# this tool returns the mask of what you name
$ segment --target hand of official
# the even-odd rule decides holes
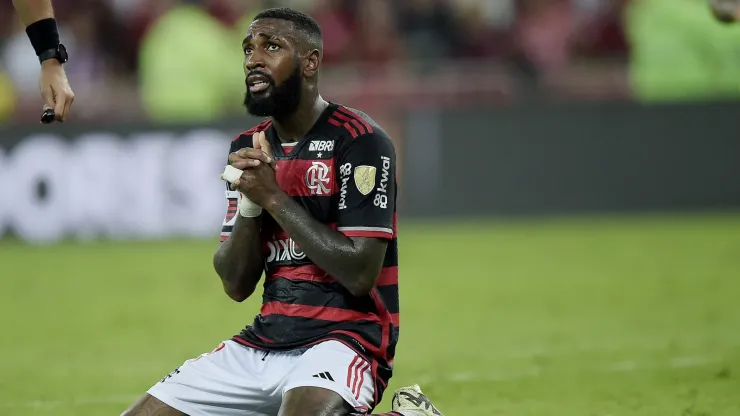
[[[737,21],[740,14],[740,3],[736,0],[710,0],[709,3],[715,19],[723,23],[729,24]]]
[[[230,165],[237,169],[243,170],[242,176],[231,183],[231,188],[239,191],[255,204],[262,207],[275,195],[281,191],[278,185],[275,172],[277,165],[273,158],[269,143],[266,139],[264,132],[253,135],[253,148],[244,148],[230,154],[229,159]]]
[[[74,100],[74,94],[70,86],[64,69],[61,63],[54,59],[48,59],[41,64],[40,85],[41,93],[45,103],[44,109],[54,109],[54,120],[59,121],[64,121],[70,113],[71,107]]]

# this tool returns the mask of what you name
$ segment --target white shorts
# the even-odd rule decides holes
[[[229,339],[213,351],[187,361],[148,390],[148,393],[168,405],[191,416],[244,416],[248,415],[273,416],[278,414],[283,395],[289,390],[299,387],[320,387],[336,392],[360,414],[365,414],[372,408],[375,387],[370,364],[343,343],[336,341],[327,341],[308,348],[286,351],[263,351],[247,347]]]

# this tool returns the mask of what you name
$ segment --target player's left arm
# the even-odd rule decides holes
[[[391,140],[383,133],[377,132],[354,139],[344,147],[337,149],[337,165],[344,168],[338,177],[340,181],[346,178],[345,197],[340,196],[338,213],[338,229],[334,229],[316,219],[292,198],[281,191],[274,194],[261,204],[315,264],[334,278],[356,297],[369,294],[376,284],[385,256],[388,243],[393,236],[393,223],[395,200],[395,151]],[[352,167],[364,166],[359,184],[352,183]]]

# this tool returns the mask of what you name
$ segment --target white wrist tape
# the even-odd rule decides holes
[[[221,176],[222,178],[230,183],[234,182],[241,177],[243,171],[234,167],[230,165],[226,165],[224,171]]]
[[[239,213],[242,217],[253,218],[259,216],[262,212],[262,208],[248,198],[244,194],[240,192],[238,203],[237,205]],[[230,183],[234,182],[241,177],[243,171],[230,165],[227,165],[221,177]]]
[[[238,210],[240,215],[247,218],[254,218],[259,216],[262,212],[262,208],[248,198],[241,192],[238,203]]]

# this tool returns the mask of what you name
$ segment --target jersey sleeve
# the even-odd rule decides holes
[[[237,218],[237,208],[239,192],[228,189],[227,188],[226,192],[227,210],[223,223],[220,238],[220,242],[223,242],[227,240],[231,234],[235,223]]]
[[[222,226],[220,241],[223,242],[227,240],[231,234],[237,218],[238,204],[240,193],[237,191],[231,191],[229,182],[225,182],[225,193],[227,205],[227,211]],[[259,131],[264,131],[271,126],[271,120],[267,120],[246,131],[239,134],[231,143],[229,151],[229,155],[234,152],[242,148],[247,148],[252,146],[252,135]],[[228,165],[228,154],[226,162]]]
[[[237,218],[237,209],[239,195],[239,191],[232,191],[228,182],[224,182],[225,186],[226,206],[226,214],[222,226],[220,240],[222,243],[228,239],[231,234]],[[229,154],[235,150],[236,141],[231,143]]]
[[[337,155],[339,193],[337,216],[337,230],[350,237],[371,237],[392,239],[395,231],[394,225],[396,206],[396,160],[395,149],[389,137],[381,132],[374,132],[349,141]]]

